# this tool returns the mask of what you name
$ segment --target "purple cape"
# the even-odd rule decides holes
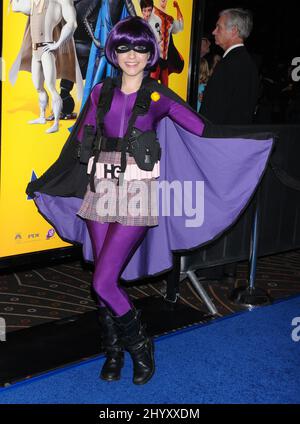
[[[155,275],[171,268],[172,264],[172,251],[193,249],[216,239],[237,220],[245,208],[260,182],[267,164],[272,149],[273,139],[256,140],[254,135],[250,138],[216,139],[199,137],[187,131],[167,117],[160,121],[157,132],[162,149],[162,157],[160,163],[160,179],[169,182],[204,181],[204,214],[198,226],[187,226],[187,222],[192,223],[191,217],[187,212],[182,216],[159,216],[159,225],[149,229],[145,238],[127,265],[122,275],[124,280],[134,280],[142,277]],[[43,215],[56,229],[59,235],[65,240],[83,244],[83,254],[86,260],[93,261],[93,256],[91,243],[85,222],[76,215],[82,201],[82,198],[55,196],[35,191],[35,201],[39,210]]]

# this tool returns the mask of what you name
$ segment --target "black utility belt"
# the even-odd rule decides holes
[[[126,150],[135,160],[140,169],[147,171],[152,171],[154,167],[155,163],[159,161],[161,157],[161,148],[159,143],[156,138],[156,131],[150,131],[142,132],[138,129],[134,128],[130,137],[128,143]],[[122,152],[122,147],[123,139],[119,138],[109,138],[103,137],[101,145],[101,151],[106,152]]]
[[[133,128],[130,136],[127,142],[126,149],[130,156],[133,156],[139,168],[146,171],[152,171],[155,164],[161,159],[161,148],[156,136],[156,131],[142,131],[136,128]],[[92,126],[85,126],[83,138],[78,154],[81,163],[87,163],[90,156],[95,156],[95,152],[122,152],[123,144],[123,138],[113,138],[102,136],[100,140],[96,138]]]
[[[109,138],[103,137],[102,140],[101,147],[101,151],[108,152],[113,152],[113,151],[117,152],[121,152],[122,150],[122,138],[113,138],[107,137]]]

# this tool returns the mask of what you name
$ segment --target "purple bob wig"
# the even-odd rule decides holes
[[[116,67],[118,67],[118,60],[117,58],[116,47],[125,44],[146,45],[150,51],[150,54],[147,65],[145,69],[147,70],[153,67],[157,62],[159,58],[159,52],[157,42],[154,34],[149,24],[143,19],[139,17],[129,17],[120,21],[113,27],[108,36],[105,46],[105,54],[108,61]]]

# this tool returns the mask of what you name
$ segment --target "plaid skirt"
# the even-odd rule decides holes
[[[80,208],[77,214],[82,218],[95,221],[102,223],[117,222],[123,225],[134,226],[154,226],[158,225],[157,188],[158,181],[153,178],[138,180],[123,181],[123,185],[118,185],[118,179],[114,178],[99,178],[95,177],[95,192],[92,192],[89,184]],[[100,163],[119,165],[121,156],[120,152],[101,152],[99,159]],[[136,164],[134,158],[128,156],[127,161],[128,164]]]

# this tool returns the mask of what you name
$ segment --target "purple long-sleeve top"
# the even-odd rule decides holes
[[[139,116],[135,123],[136,127],[143,131],[152,130],[156,130],[159,121],[164,117],[168,117],[185,129],[196,135],[202,136],[204,126],[203,122],[197,114],[183,105],[164,95],[159,92],[159,98],[156,102],[152,100],[147,114],[143,116]],[[104,129],[106,137],[123,137],[126,132],[129,119],[136,99],[137,93],[125,94],[116,86],[110,110],[105,116],[104,121]],[[94,87],[91,94],[91,104],[88,110],[85,118],[78,135],[78,139],[81,140],[84,125],[93,125],[96,129],[96,114],[99,97],[101,93],[102,82]]]

